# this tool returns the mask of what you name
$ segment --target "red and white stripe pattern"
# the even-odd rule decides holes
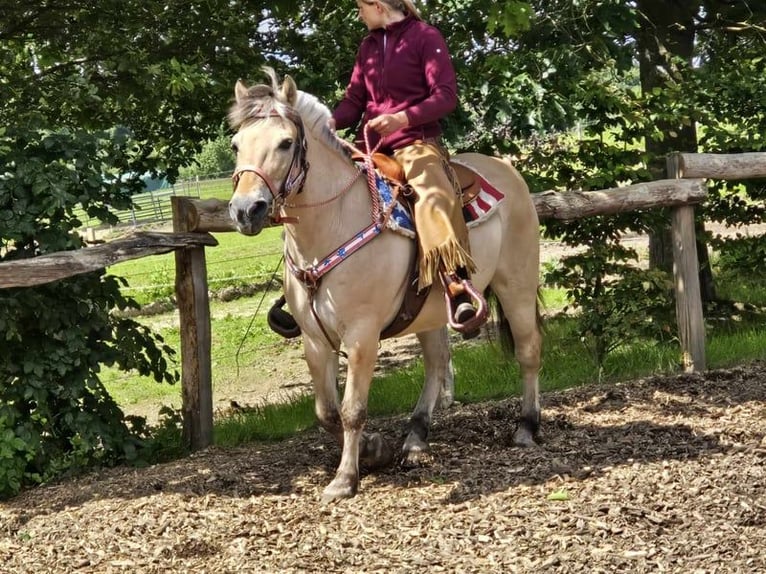
[[[504,196],[502,192],[493,186],[484,178],[477,174],[479,181],[481,191],[468,203],[464,205],[463,210],[467,225],[470,227],[477,225],[486,219],[492,213]]]

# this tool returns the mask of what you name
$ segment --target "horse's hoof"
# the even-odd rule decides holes
[[[351,498],[357,494],[357,483],[344,479],[335,478],[324,490],[322,496],[322,503],[325,504],[331,503],[339,500]]]
[[[513,436],[513,442],[514,446],[525,448],[534,448],[538,446],[538,444],[535,439],[534,434],[530,430],[523,426],[519,426]]]
[[[370,470],[382,468],[391,465],[394,460],[394,451],[380,433],[375,433],[364,437],[359,459],[360,464]]]
[[[429,452],[429,444],[414,432],[410,432],[403,444],[401,454],[401,466],[405,468],[410,468],[422,466],[431,459]]]
[[[412,447],[403,449],[402,454],[401,466],[406,469],[413,468],[417,468],[425,466],[432,462],[433,458],[426,445],[426,448]]]

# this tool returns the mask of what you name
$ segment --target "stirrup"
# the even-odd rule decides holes
[[[486,321],[488,313],[486,300],[475,288],[469,280],[459,278],[453,274],[440,273],[444,289],[449,326],[464,335],[464,338],[472,338]],[[465,302],[458,305],[454,312],[452,308],[453,298],[462,293],[466,293],[473,303]]]
[[[272,330],[281,336],[288,339],[295,338],[301,335],[301,330],[292,315],[283,309],[286,300],[283,294],[274,304],[270,309],[267,315],[267,323]]]

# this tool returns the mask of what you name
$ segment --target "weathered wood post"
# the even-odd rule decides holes
[[[175,250],[176,278],[176,294],[179,316],[181,343],[183,432],[185,444],[193,450],[199,450],[213,444],[213,414],[211,348],[211,327],[206,264],[204,246]],[[196,226],[189,216],[187,198],[171,197],[173,213],[173,227],[175,233],[193,231]]]
[[[682,352],[682,362],[684,370],[688,372],[698,372],[706,369],[705,345],[705,330],[700,289],[698,255],[697,251],[694,216],[694,208],[692,204],[673,207],[671,214],[671,231],[674,261],[673,268],[675,287],[677,321]],[[684,177],[679,154],[671,154],[667,159],[667,173],[669,178],[679,179]]]

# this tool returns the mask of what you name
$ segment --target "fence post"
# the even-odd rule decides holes
[[[694,216],[694,208],[691,204],[672,208],[672,225],[671,229],[674,261],[673,267],[676,301],[676,311],[682,354],[683,369],[687,372],[698,372],[706,369],[705,347],[705,331],[702,307]],[[669,178],[683,178],[679,154],[671,154],[667,159],[667,174]]]
[[[181,364],[183,431],[185,444],[193,450],[199,450],[213,444],[213,416],[211,350],[211,326],[205,254],[203,246],[175,250],[176,276],[176,294],[179,313],[181,348]],[[173,213],[173,228],[175,232],[189,232],[187,198],[171,197]]]

